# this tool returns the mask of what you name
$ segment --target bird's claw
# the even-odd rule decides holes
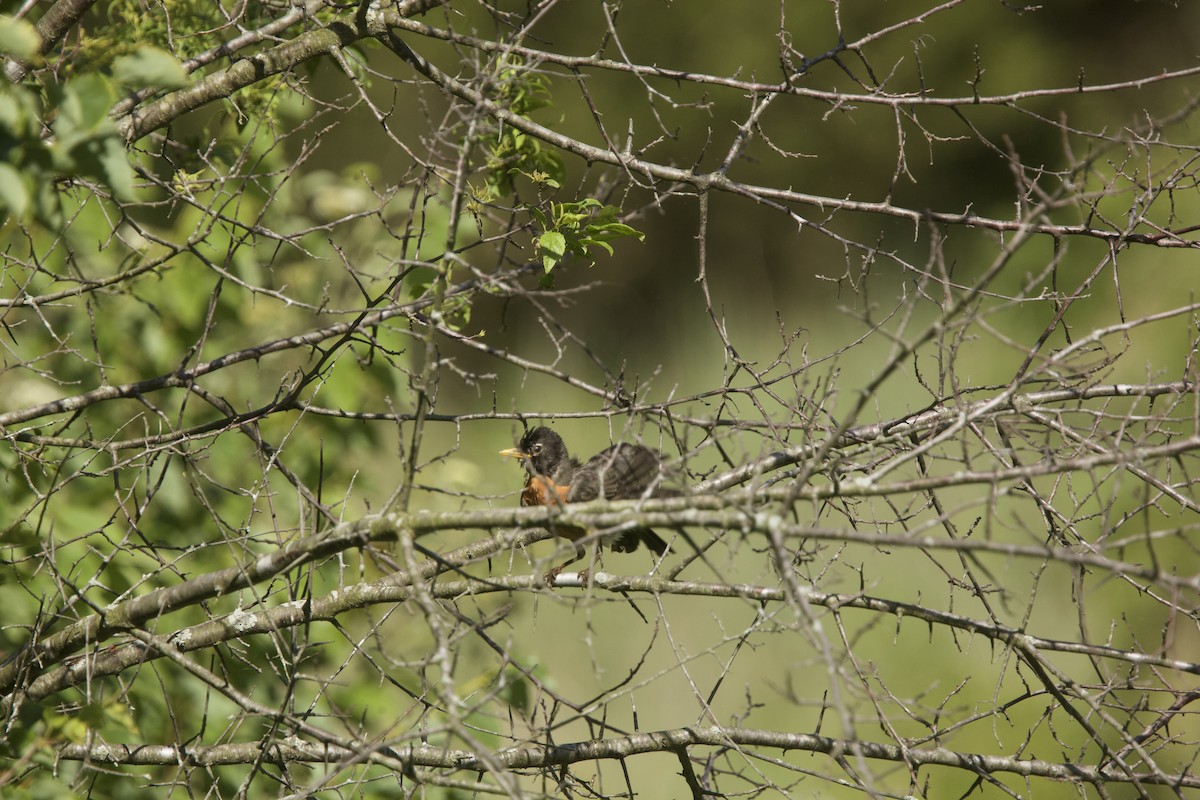
[[[544,573],[543,578],[548,587],[552,587],[556,585],[556,579],[563,570],[566,565],[553,568]],[[590,579],[589,570],[586,568],[578,572],[579,578],[582,584],[587,585]]]

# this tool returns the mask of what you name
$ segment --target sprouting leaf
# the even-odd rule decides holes
[[[643,233],[624,223],[617,221],[619,208],[602,204],[593,198],[587,198],[581,201],[566,203],[549,203],[543,208],[530,206],[526,208],[542,232],[534,240],[546,272],[550,272],[568,253],[587,258],[591,247],[599,247],[612,256],[614,251],[609,242],[624,238],[644,239]]]

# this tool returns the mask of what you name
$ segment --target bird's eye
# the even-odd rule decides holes
[[[542,444],[534,444],[531,448],[531,454],[536,455],[540,453],[542,449]]]

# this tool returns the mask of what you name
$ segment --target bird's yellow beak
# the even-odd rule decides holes
[[[526,459],[530,458],[530,454],[518,448],[510,448],[499,452],[500,455],[519,459]]]

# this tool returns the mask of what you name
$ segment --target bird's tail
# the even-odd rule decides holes
[[[662,556],[667,550],[667,543],[652,530],[647,528],[637,528],[622,532],[611,541],[611,549],[615,552],[631,552],[637,549],[639,544],[643,543],[658,556]]]

